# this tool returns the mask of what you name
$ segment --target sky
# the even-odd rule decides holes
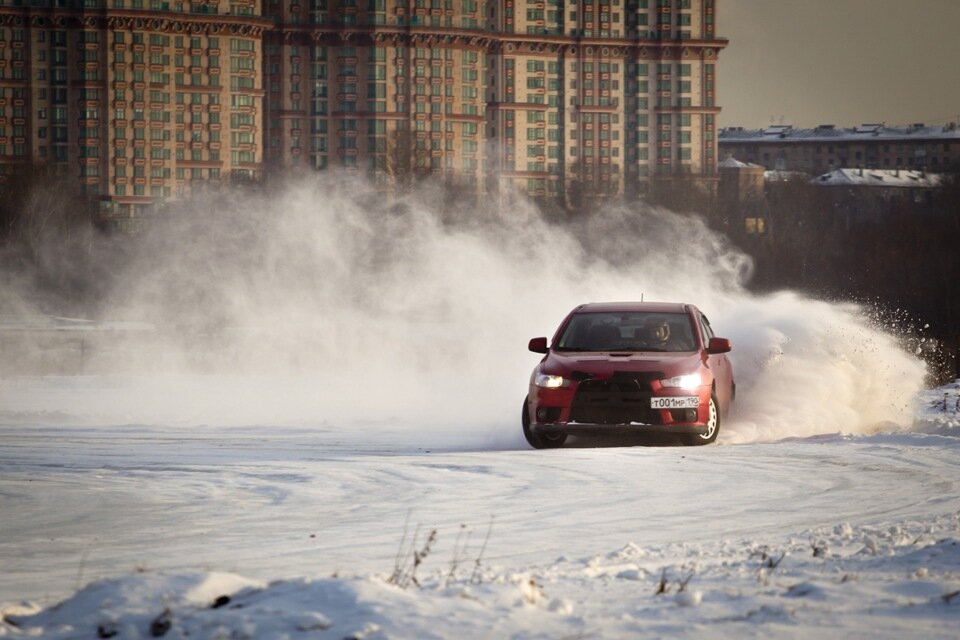
[[[913,123],[942,124],[960,119],[960,37],[956,36],[960,19],[960,0],[719,0],[718,5],[718,36],[729,38],[729,46],[721,53],[718,83],[721,125],[759,128],[775,122],[807,127],[825,123],[846,126],[877,122],[893,126]]]

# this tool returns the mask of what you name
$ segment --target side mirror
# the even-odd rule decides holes
[[[548,353],[547,338],[545,337],[538,337],[530,340],[528,345],[528,349],[532,352],[544,354]]]
[[[731,351],[732,347],[730,341],[724,338],[714,337],[710,339],[707,351],[710,354],[723,354]]]

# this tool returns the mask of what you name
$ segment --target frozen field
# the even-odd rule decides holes
[[[564,225],[550,224],[529,204],[462,212],[425,191],[394,207],[368,186],[335,176],[300,180],[275,193],[223,193],[193,202],[93,264],[72,264],[58,245],[47,248],[62,283],[87,274],[99,296],[96,312],[78,319],[50,315],[69,302],[39,295],[32,273],[0,274],[0,636],[60,638],[499,638],[742,637],[956,638],[960,627],[960,455],[958,385],[924,391],[923,326],[890,312],[783,293],[758,296],[747,291],[751,261],[697,218],[654,209],[607,209]],[[524,349],[530,337],[551,335],[564,314],[581,302],[643,299],[697,303],[720,335],[732,339],[738,403],[716,446],[528,449],[520,435],[519,412],[535,356]]]
[[[928,434],[828,435],[776,442],[690,448],[650,446],[532,451],[523,445],[517,428],[513,440],[478,429],[457,438],[441,437],[439,428],[415,429],[393,425],[338,427],[92,425],[64,416],[6,412],[0,430],[0,595],[7,617],[0,634],[90,638],[100,628],[128,637],[146,636],[165,610],[172,633],[194,637],[286,637],[318,632],[321,637],[613,637],[655,635],[741,637],[745,634],[793,636],[955,637],[960,614],[960,439],[951,436],[957,417],[937,406],[957,385],[928,393],[923,413]],[[399,585],[390,583],[399,552],[426,546],[429,552],[414,572],[412,557],[401,558]],[[63,392],[63,380],[19,384],[20,395]],[[223,595],[230,603],[210,608]]]

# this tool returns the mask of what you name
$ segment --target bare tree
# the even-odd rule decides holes
[[[416,166],[416,135],[410,128],[410,121],[399,121],[395,128],[388,132],[386,139],[386,147],[384,151],[385,166],[383,167],[396,195],[401,196],[410,192],[423,176],[423,172],[418,172]]]
[[[96,203],[82,191],[77,181],[57,173],[49,165],[26,164],[17,166],[0,187],[0,265],[10,275],[15,275],[27,282],[37,296],[70,307],[85,305],[102,283],[104,272],[110,272],[109,265],[98,259],[95,252],[104,236],[96,227]]]

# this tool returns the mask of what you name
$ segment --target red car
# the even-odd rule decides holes
[[[569,435],[586,436],[651,432],[679,434],[687,444],[706,444],[714,441],[736,393],[732,367],[726,355],[732,349],[728,339],[716,337],[705,315],[692,304],[627,302],[582,304],[570,312],[559,327],[549,348],[545,337],[530,339],[529,350],[545,355],[532,374],[522,414],[523,433],[533,448],[561,447]]]

